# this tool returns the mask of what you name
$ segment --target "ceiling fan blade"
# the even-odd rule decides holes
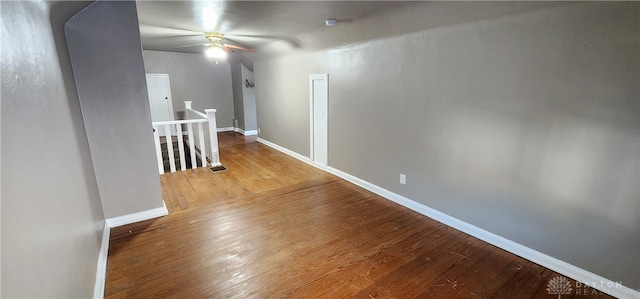
[[[201,34],[197,34],[199,35],[175,35],[157,36],[151,37],[149,38],[162,39],[168,39],[183,38],[200,37],[201,37]]]
[[[246,51],[255,52],[256,50],[254,49],[241,46],[234,45],[228,44],[224,44],[221,46],[228,48],[242,51]]]
[[[140,24],[139,28],[142,36],[157,38],[172,37],[198,36],[202,36],[202,33],[195,31],[169,27],[159,26],[152,25]]]
[[[278,40],[283,41],[287,43],[293,48],[300,48],[300,44],[298,40],[285,36],[271,35],[256,35],[236,34],[228,34],[225,36],[236,37],[241,37],[250,38],[261,39]]]
[[[175,48],[183,48],[199,46],[207,46],[210,44],[206,43],[199,43],[195,44],[191,44],[185,45],[174,47]]]

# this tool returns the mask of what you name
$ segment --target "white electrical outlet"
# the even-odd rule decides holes
[[[262,129],[258,128],[258,134],[261,134],[261,130]]]
[[[400,174],[400,184],[406,185],[406,175],[404,174]]]

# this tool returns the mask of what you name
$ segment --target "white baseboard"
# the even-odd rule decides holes
[[[238,127],[234,129],[234,131],[239,133],[245,136],[251,136],[258,135],[258,131],[256,130],[250,130],[246,131]]]
[[[301,161],[311,165],[316,166],[310,158],[293,151],[266,140],[259,137],[258,136],[257,141],[277,150],[286,154]]]
[[[111,228],[134,223],[150,219],[168,215],[168,211],[163,200],[163,207],[135,213],[111,218],[105,220],[101,246],[98,258],[95,286],[94,287],[94,298],[104,298],[104,294],[106,279],[107,262]]]
[[[168,211],[163,200],[163,207],[135,213],[106,219],[106,224],[111,228],[129,224],[138,222],[167,215],[168,215]]]
[[[329,166],[317,165],[310,158],[258,137],[257,141],[313,166],[328,172],[396,203],[458,230],[519,256],[566,276],[607,294],[620,298],[640,298],[640,292],[595,274],[512,241],[473,225],[453,217],[364,180]]]
[[[235,128],[233,127],[219,127],[221,128],[217,128],[217,132],[223,132],[234,131]]]
[[[256,130],[247,130],[249,131],[244,131],[243,135],[248,136],[253,136],[258,135],[258,131]]]
[[[110,228],[105,221],[104,225],[103,232],[100,249],[98,257],[97,267],[93,298],[100,299],[104,298],[104,294],[106,279],[107,262],[109,245],[110,233]]]

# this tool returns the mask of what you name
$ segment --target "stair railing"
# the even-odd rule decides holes
[[[204,142],[208,147],[204,148],[204,152],[207,158],[209,158],[211,166],[220,166],[218,137],[217,136],[216,109],[204,109],[205,113],[200,112],[192,108],[191,103],[193,101],[185,101],[185,111],[187,119],[191,119],[208,120],[208,126],[205,126],[197,132],[203,132],[194,137],[194,141],[202,143],[204,138]]]
[[[180,170],[186,170],[187,164],[185,153],[185,136],[190,156],[191,168],[196,169],[200,163],[200,167],[217,166],[221,165],[219,158],[219,152],[217,134],[216,115],[215,117],[216,109],[205,109],[205,114],[191,108],[191,101],[185,101],[186,120],[152,122],[153,127],[157,161],[160,174],[165,174],[163,153],[161,147],[161,137],[164,137],[167,144],[167,152],[170,172],[176,172],[176,159],[173,147],[173,141],[176,140],[178,144],[178,156],[180,164]],[[186,132],[182,130],[186,128]]]

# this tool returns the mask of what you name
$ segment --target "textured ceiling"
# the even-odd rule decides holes
[[[305,48],[306,45],[301,42],[298,37],[325,28],[324,20],[328,18],[338,19],[343,25],[402,6],[409,2],[391,1],[223,1],[137,1],[142,43],[145,50],[151,50],[196,53],[204,52],[206,41],[203,32],[212,31],[225,33],[229,44],[237,44],[254,48],[259,50],[267,44],[278,42],[292,49]]]
[[[524,2],[512,1],[322,1],[154,1],[138,0],[137,4],[143,49],[148,50],[193,53],[203,53],[206,49],[205,31],[215,31],[225,33],[229,44],[236,44],[257,49],[255,53],[238,51],[230,55],[229,59],[241,62],[251,70],[254,61],[267,57],[286,54],[297,51],[313,51],[363,42],[370,40],[474,22],[560,6],[571,5],[571,2],[541,1]],[[335,27],[325,27],[324,22],[326,18],[336,18],[340,23]]]

